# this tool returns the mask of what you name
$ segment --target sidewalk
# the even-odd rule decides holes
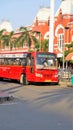
[[[59,85],[61,86],[72,87],[73,87],[73,83],[72,85],[71,81],[65,80],[61,81],[59,81]]]

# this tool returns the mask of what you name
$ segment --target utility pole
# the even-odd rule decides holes
[[[54,42],[53,44],[54,40],[54,0],[50,0],[50,23],[49,36],[49,45],[48,50],[49,52],[53,52],[53,46]]]

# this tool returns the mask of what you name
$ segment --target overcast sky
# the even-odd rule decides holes
[[[25,26],[30,25],[32,24],[35,17],[40,7],[40,6],[49,7],[50,5],[50,0],[0,0],[0,22],[1,24],[2,20],[9,20],[9,22],[13,25],[11,26],[15,29],[21,26]],[[54,0],[55,2],[55,11],[57,10],[62,0]]]

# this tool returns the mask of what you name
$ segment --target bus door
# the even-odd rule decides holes
[[[28,81],[34,81],[35,76],[34,78],[35,71],[34,66],[34,57],[32,55],[31,57],[27,57],[27,61],[26,70],[26,76]]]

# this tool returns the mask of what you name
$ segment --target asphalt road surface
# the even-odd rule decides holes
[[[0,103],[0,130],[73,130],[73,88],[71,87],[67,87],[65,83],[65,85],[58,86],[54,85],[35,85],[21,86],[19,83],[6,81],[0,81],[0,93],[4,93],[13,96],[13,100]]]

